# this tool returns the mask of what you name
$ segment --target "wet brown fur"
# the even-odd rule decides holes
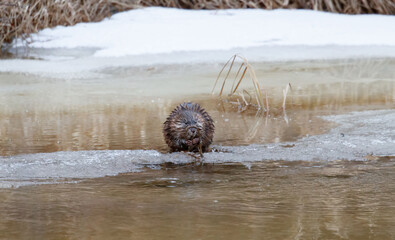
[[[214,124],[212,119],[208,113],[198,104],[194,103],[183,103],[175,108],[164,123],[163,132],[165,140],[169,147],[171,152],[181,151],[200,152],[201,147],[201,152],[205,152],[209,151],[209,146],[212,142],[214,133]],[[191,128],[196,128],[197,130],[196,136],[192,137],[188,137],[187,131]]]

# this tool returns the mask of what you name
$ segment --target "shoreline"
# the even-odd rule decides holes
[[[52,2],[31,4],[29,1],[25,0],[17,3],[11,2],[7,2],[0,4],[0,15],[3,16],[0,20],[0,56],[5,49],[4,44],[10,43],[16,38],[21,37],[26,40],[29,36],[43,29],[59,26],[71,26],[83,22],[98,22],[117,13],[133,9],[138,9],[150,7],[163,7],[181,9],[215,10],[217,11],[225,9],[261,9],[265,10],[286,9],[307,9],[318,11],[346,14],[370,14],[395,15],[395,6],[390,0],[386,0],[378,2],[374,1],[368,2],[360,0],[355,0],[351,3],[347,4],[330,1],[319,2],[299,1],[288,1],[281,4],[275,1],[263,1],[254,0],[246,2],[234,1],[216,1],[215,3],[198,1],[197,2],[191,1],[188,3],[184,1],[164,1],[160,2],[147,0],[136,4],[126,0],[111,0],[99,1],[95,0],[85,1],[76,1],[72,4],[68,4],[64,2]],[[86,9],[95,9],[93,12]]]
[[[29,43],[24,42],[21,38],[13,40],[12,48],[8,52],[14,53],[25,48],[28,58],[30,50],[40,49],[44,52],[58,49],[64,52],[75,52],[81,49],[89,49],[88,54],[95,57],[115,57],[177,54],[184,53],[188,54],[196,52],[227,52],[232,51],[232,56],[236,51],[242,54],[250,49],[263,48],[270,52],[272,48],[297,48],[301,46],[308,48],[344,47],[340,51],[347,51],[347,48],[375,46],[391,48],[395,47],[395,34],[391,33],[392,26],[395,25],[395,17],[386,15],[350,15],[321,12],[309,10],[271,10],[251,9],[209,10],[189,10],[154,7],[149,7],[121,12],[99,22],[79,23],[73,26],[59,26],[52,28],[47,28],[29,36]]]
[[[28,54],[15,52],[16,57],[9,59],[0,59],[1,64],[0,73],[23,73],[49,77],[62,78],[73,74],[77,77],[88,77],[87,73],[93,75],[98,72],[110,68],[136,68],[169,66],[196,65],[223,65],[234,53],[240,53],[253,64],[258,63],[266,63],[271,64],[293,62],[347,61],[375,59],[386,59],[390,60],[395,59],[395,46],[313,46],[269,46],[245,48],[238,48],[230,50],[177,52],[158,54],[146,54],[134,56],[110,57],[97,57],[93,56],[94,50],[89,48],[65,49],[45,49],[31,48]],[[26,64],[31,65],[31,68],[26,68]],[[23,56],[31,56],[26,59]]]

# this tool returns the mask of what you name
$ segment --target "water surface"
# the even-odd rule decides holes
[[[75,64],[76,71],[66,60],[52,61],[51,69],[42,74],[34,68],[43,64],[38,60],[27,61],[26,71],[33,74],[0,71],[0,80],[0,226],[0,239],[11,239],[301,239],[395,239],[394,227],[395,152],[391,146],[395,141],[394,122],[395,96],[395,61],[391,59],[355,59],[351,60],[312,61],[273,63],[256,62],[252,63],[268,97],[270,110],[266,112],[259,111],[252,105],[244,109],[236,97],[230,98],[210,94],[216,76],[221,68],[220,64],[129,66],[82,70]],[[168,154],[162,135],[162,124],[173,108],[183,101],[198,101],[215,119],[216,132],[213,145],[221,152],[207,153],[201,162],[185,153]],[[285,111],[282,107],[283,91],[289,82],[293,90],[287,94]],[[251,92],[251,85],[246,81],[242,87]]]
[[[335,161],[330,163],[266,161],[253,164],[249,167],[239,164],[163,165],[161,170],[147,170],[143,172],[88,180],[76,184],[44,185],[1,190],[0,237],[8,239],[79,239],[84,238],[107,239],[252,239],[393,239],[395,232],[393,225],[395,218],[395,209],[393,205],[395,186],[395,158],[364,162]]]

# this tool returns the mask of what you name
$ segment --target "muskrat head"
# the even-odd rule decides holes
[[[182,151],[205,152],[209,150],[209,146],[212,142],[214,131],[214,125],[213,121],[207,112],[196,103],[183,103],[176,107],[171,113],[164,123],[163,130],[164,137],[166,142],[169,146],[171,151]]]

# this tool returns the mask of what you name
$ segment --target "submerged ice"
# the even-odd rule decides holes
[[[338,123],[340,125],[331,130],[326,134],[314,136],[307,136],[295,142],[260,145],[251,145],[247,147],[232,147],[226,148],[233,152],[228,158],[232,161],[237,161],[237,159],[243,159],[251,161],[272,160],[282,160],[291,161],[295,160],[308,161],[365,160],[367,155],[382,156],[391,156],[395,155],[395,110],[381,110],[375,111],[354,112],[349,114],[328,116],[322,117],[326,120]],[[213,153],[212,158],[217,160],[217,156]],[[239,154],[239,158],[235,157]]]
[[[367,155],[384,156],[395,156],[395,110],[379,110],[373,111],[355,112],[343,115],[325,116],[325,120],[337,122],[338,126],[323,135],[307,136],[295,142],[279,143],[259,145],[216,147],[226,151],[205,153],[203,160],[206,163],[224,163],[229,162],[247,164],[258,161],[275,160],[296,161],[306,161],[365,160]],[[185,153],[162,154],[154,150],[106,150],[104,151],[85,151],[45,153],[21,155],[0,158],[0,188],[16,187],[34,184],[43,184],[74,181],[79,179],[100,177],[119,174],[120,173],[141,171],[146,167],[159,170],[161,163],[170,162],[177,164],[181,164],[193,162],[194,158]]]

